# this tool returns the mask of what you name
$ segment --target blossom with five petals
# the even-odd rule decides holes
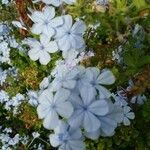
[[[81,21],[78,21],[73,24],[73,21],[71,16],[70,15],[66,15],[62,18],[64,19],[64,24],[60,27],[56,28],[56,34],[55,38],[58,43],[59,49],[63,51],[68,51],[73,49],[78,50],[83,50],[84,46],[85,48],[85,43],[83,37],[83,35],[86,29],[86,26],[84,22],[80,20]]]
[[[55,28],[61,26],[63,23],[63,18],[61,17],[55,17],[55,11],[54,7],[50,6],[45,6],[42,11],[34,11],[30,17],[31,19],[34,23],[31,29],[32,33],[37,34],[37,35],[40,34],[44,34],[50,37],[51,37],[56,33]]]
[[[29,45],[31,48],[28,52],[28,54],[31,60],[32,59],[34,61],[38,60],[39,58],[40,63],[44,65],[47,65],[51,59],[49,52],[50,53],[55,53],[58,49],[57,43],[54,41],[50,41],[50,37],[49,39],[46,35],[42,34],[40,37],[40,41],[38,41],[34,39],[30,38],[31,39],[27,39],[27,41],[25,43]]]
[[[61,116],[65,118],[69,118],[72,115],[73,111],[73,107],[71,103],[72,102],[67,101],[68,98],[70,93],[69,94],[68,90],[62,89],[56,92],[55,95],[49,90],[47,89],[48,90],[43,91],[41,95],[40,94],[38,101],[39,99],[39,104],[37,108],[38,115],[40,119],[44,119],[43,124],[43,126],[47,129],[53,129],[58,125],[59,121],[59,116]]]

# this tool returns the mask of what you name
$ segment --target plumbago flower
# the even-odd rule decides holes
[[[93,88],[99,91],[99,94],[100,98],[109,98],[111,95],[110,91],[106,89],[103,85],[110,85],[114,83],[115,82],[115,78],[111,71],[106,69],[100,72],[100,70],[98,68],[94,67],[90,67],[88,68],[87,68],[85,72],[85,76],[86,80],[90,83],[90,86],[91,84]]]
[[[72,128],[67,124],[62,121],[60,121],[58,126],[54,129],[54,134],[52,134],[49,136],[51,145],[54,147],[58,147],[59,146],[58,150],[84,150],[85,148],[85,146],[82,139],[82,134],[80,129],[79,128],[77,129]]]
[[[33,32],[31,33],[38,34],[44,34],[48,36],[48,37],[52,37],[55,33],[55,28],[58,27],[63,24],[63,18],[61,17],[55,17],[55,9],[53,7],[49,6],[45,6],[42,11],[43,12],[39,11],[34,11],[30,17],[31,19],[34,23],[31,30]]]
[[[54,95],[52,91],[47,89],[48,90],[43,91],[41,95],[40,95],[38,100],[39,102],[39,104],[37,108],[38,115],[40,119],[44,119],[44,120],[43,124],[46,129],[53,129],[58,125],[59,119],[59,114],[61,117],[68,118],[72,115],[73,111],[73,107],[71,103],[68,101],[67,100],[69,96],[70,92],[69,94],[68,90],[62,89],[57,92]]]
[[[99,95],[100,93],[95,86],[101,86],[107,84],[112,84],[115,80],[115,79],[110,70],[105,70],[101,72],[96,67],[85,68],[81,66],[76,66],[69,70],[65,67],[60,67],[56,69],[54,75],[50,74],[53,76],[48,82],[46,78],[46,85],[47,89],[41,90],[41,94],[39,98],[39,105],[37,109],[38,114],[40,119],[44,119],[43,124],[45,128],[50,129],[54,129],[55,133],[50,136],[50,140],[51,144],[55,147],[59,146],[59,149],[63,150],[69,149],[67,150],[76,149],[82,150],[85,148],[77,145],[83,145],[77,142],[78,144],[70,142],[70,141],[74,140],[74,136],[72,138],[72,134],[67,131],[71,129],[78,131],[80,128],[85,130],[83,130],[83,134],[87,137],[92,139],[96,139],[100,136],[112,136],[115,132],[116,127],[122,122],[124,117],[123,110],[122,106],[115,104],[117,103],[112,103],[111,99],[105,98],[112,96],[110,95],[108,96],[109,90],[105,89],[107,92],[105,97],[101,98]],[[65,118],[67,123],[69,124],[67,130],[60,131],[61,126],[59,123],[59,115],[63,119]],[[54,127],[58,126],[57,128],[59,132],[58,133]],[[96,84],[93,85],[93,80]],[[78,139],[75,140],[78,141]]]
[[[114,135],[116,127],[119,126],[117,125],[123,121],[123,111],[122,107],[118,106],[120,105],[114,104],[112,103],[110,99],[107,99],[108,107],[109,105],[109,111],[105,114],[107,115],[101,116],[98,117],[98,118],[101,124],[99,129],[93,132],[85,132],[85,136],[91,139],[95,140],[99,138],[99,136],[105,136],[103,137],[110,136]]]
[[[96,100],[95,97],[96,94],[93,88],[89,87],[86,87],[81,89],[81,98],[77,95],[78,96],[73,95],[71,98],[71,103],[72,101],[75,110],[72,116],[70,117],[69,122],[70,126],[76,128],[81,126],[82,127],[88,132],[96,131],[96,130],[100,128],[101,124],[98,118],[98,116],[103,116],[107,114],[109,110],[109,108],[107,102],[104,100]]]
[[[54,52],[58,51],[58,47],[56,42],[54,41],[50,41],[50,38],[43,34],[40,37],[40,41],[38,41],[34,39],[32,39],[30,38],[25,41],[25,43],[29,45],[31,49],[29,50],[28,54],[31,60],[32,59],[34,61],[38,60],[39,58],[39,60],[42,65],[46,65],[50,62],[51,58],[49,53],[56,53]]]
[[[63,15],[64,22],[65,23],[61,26],[55,29],[57,30],[55,38],[58,43],[59,49],[63,51],[68,51],[72,49],[78,50],[82,49],[80,50],[84,49],[85,45],[85,43],[83,37],[82,37],[86,29],[85,23],[82,21],[81,20],[76,22],[73,25],[73,21],[71,16],[69,15],[65,15],[64,17]]]

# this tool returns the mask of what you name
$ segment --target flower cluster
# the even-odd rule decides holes
[[[34,11],[30,17],[31,19],[34,23],[31,29],[31,32],[35,34],[40,35],[40,41],[35,40],[37,39],[30,38],[26,39],[25,43],[29,45],[30,49],[28,53],[29,57],[34,61],[39,60],[41,64],[46,65],[51,61],[50,53],[54,53],[58,51],[58,50],[62,51],[64,55],[69,52],[70,53],[75,51],[79,52],[84,50],[85,46],[85,43],[83,37],[82,37],[85,31],[86,27],[83,21],[76,21],[73,25],[73,20],[71,16],[70,15],[66,15],[57,17],[55,17],[55,11],[54,7],[50,6],[46,6],[41,10],[43,11]]]
[[[15,96],[11,98],[9,97],[8,93],[2,90],[0,90],[0,103],[2,103],[3,104],[5,109],[9,111],[11,111],[12,110],[14,115],[18,113],[19,113],[18,110],[19,107],[24,100],[25,99],[23,95],[19,93]]]
[[[0,126],[0,143],[2,143],[2,145],[1,149],[4,150],[11,150],[12,148],[16,148],[16,149],[18,148],[18,144],[21,143],[24,145],[26,145],[28,143],[29,137],[25,135],[22,135],[22,136],[18,134],[18,133],[13,136],[11,135],[13,131],[12,128],[3,128],[3,126]]]
[[[32,132],[32,135],[28,136],[30,135],[21,134],[17,133],[15,134],[12,132],[16,132],[10,127],[8,127],[0,126],[0,145],[2,144],[1,150],[7,150],[18,149],[18,145],[28,147],[28,148],[33,144],[33,147],[33,148],[38,150],[42,150],[44,149],[44,145],[40,143],[38,144],[34,144],[33,143],[34,140],[38,138],[40,138],[40,134],[37,132]]]
[[[110,70],[106,69],[101,71],[97,68],[93,67],[89,68],[85,68],[81,66],[77,66],[70,70],[60,70],[55,74],[55,78],[49,83],[48,88],[41,92],[39,99],[39,104],[37,108],[38,115],[40,119],[43,119],[43,124],[46,129],[53,129],[57,132],[55,134],[50,136],[50,140],[52,145],[61,147],[65,150],[66,147],[69,147],[69,149],[74,149],[71,147],[77,148],[79,145],[83,150],[83,143],[81,143],[81,137],[83,140],[83,136],[81,136],[80,129],[84,129],[84,135],[92,139],[96,139],[100,136],[110,136],[114,134],[115,129],[119,123],[123,122],[123,111],[122,107],[118,105],[113,103],[110,98],[111,94],[109,90],[103,86],[106,85],[110,85],[115,82],[115,78]],[[79,131],[78,139],[73,143],[68,142],[73,138],[75,141],[73,130]],[[66,122],[61,123],[60,118],[65,118]],[[59,134],[63,136],[59,138]]]
[[[6,63],[12,66],[12,64],[10,58],[10,54],[11,48],[14,48],[22,51],[23,50],[22,45],[22,43],[18,43],[13,35],[10,35],[10,31],[13,29],[10,27],[8,27],[8,23],[7,22],[3,23],[3,22],[1,23],[0,21],[0,64],[5,63]]]

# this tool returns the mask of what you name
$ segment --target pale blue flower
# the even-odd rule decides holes
[[[34,11],[30,17],[34,23],[31,30],[33,32],[31,33],[38,34],[44,34],[48,36],[48,37],[52,37],[55,33],[55,28],[58,27],[63,24],[63,20],[62,17],[55,17],[54,19],[55,13],[55,9],[53,7],[45,6],[42,11],[43,12],[39,11]]]
[[[50,53],[55,53],[58,49],[57,43],[54,41],[50,41],[50,38],[43,34],[40,37],[40,41],[38,41],[34,39],[27,39],[26,43],[30,46],[31,49],[28,52],[28,54],[31,60],[32,59],[34,61],[39,60],[42,65],[47,65],[50,61],[51,60]]]
[[[101,123],[101,125],[99,129],[93,132],[86,132],[85,135],[86,136],[94,140],[99,138],[99,136],[110,136],[114,135],[116,127],[117,127],[119,122],[120,124],[123,120],[123,111],[122,107],[121,107],[118,105],[114,104],[109,100],[108,99],[109,111],[106,115],[102,116],[100,116],[98,117]]]
[[[58,125],[59,119],[59,115],[65,118],[69,118],[72,114],[73,112],[73,108],[72,104],[68,101],[67,100],[70,94],[68,90],[62,89],[61,89],[54,94],[49,90],[47,89],[48,90],[44,90],[41,95],[40,94],[38,101],[39,99],[39,104],[37,108],[38,115],[40,119],[44,119],[43,124],[45,128],[49,129],[53,129]]]
[[[123,119],[123,124],[127,126],[130,125],[130,119],[134,119],[135,117],[134,113],[132,111],[131,113],[131,108],[128,106],[124,106],[126,107],[123,107],[124,118]]]
[[[82,139],[83,139],[82,136],[81,130],[78,128],[76,129],[72,128],[67,124],[61,121],[61,123],[60,121],[58,125],[54,130],[54,134],[52,134],[49,136],[51,145],[54,147],[58,147],[59,146],[58,150],[85,150],[85,146]]]
[[[85,77],[89,80],[86,81],[90,83],[90,86],[91,84],[93,88],[99,91],[99,94],[100,98],[109,98],[111,96],[111,92],[104,87],[103,85],[110,85],[114,83],[115,82],[115,78],[111,71],[106,69],[100,72],[100,70],[98,68],[94,67],[90,67],[86,69]]]
[[[73,21],[71,16],[70,15],[66,15],[62,18],[64,19],[64,23],[62,27],[56,28],[57,32],[55,37],[58,43],[59,49],[63,51],[68,51],[72,49],[79,50],[84,48],[85,44],[83,37],[83,35],[86,29],[86,26],[84,22],[80,20],[81,21],[78,21],[73,24]]]
[[[42,2],[44,2],[46,4],[50,4],[56,7],[61,6],[59,5],[63,4],[64,1],[66,4],[72,4],[76,2],[76,0],[42,0]]]
[[[75,128],[79,127],[83,127],[87,132],[90,132],[95,131],[100,128],[101,124],[98,118],[98,116],[103,116],[107,114],[109,110],[107,102],[104,100],[96,100],[95,98],[96,94],[94,89],[90,87],[84,87],[86,88],[81,88],[81,98],[77,95],[75,95],[70,98],[72,103],[73,103],[74,108],[74,112],[72,116],[70,117],[69,122],[70,125]]]

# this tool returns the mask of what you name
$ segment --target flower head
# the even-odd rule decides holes
[[[85,74],[86,79],[90,84],[93,88],[99,91],[99,94],[100,98],[109,98],[111,95],[110,91],[106,89],[103,85],[110,85],[114,83],[115,82],[115,78],[111,71],[109,70],[103,70],[101,73],[100,70],[98,68],[92,67],[90,69],[90,67],[86,69],[86,76]]]
[[[38,115],[40,119],[44,119],[44,120],[43,124],[45,128],[49,129],[53,129],[58,125],[59,119],[58,115],[59,115],[65,118],[69,118],[71,115],[73,111],[73,109],[72,104],[68,101],[67,100],[69,96],[70,93],[66,90],[65,89],[61,89],[54,95],[50,90],[46,90],[42,92],[42,93],[39,97],[39,103],[40,103],[37,108]]]
[[[99,116],[98,118],[101,123],[101,125],[99,129],[95,131],[91,132],[86,132],[85,135],[86,136],[89,138],[94,139],[92,140],[97,139],[98,139],[100,135],[103,136],[110,136],[114,135],[115,130],[119,122],[120,124],[123,120],[123,111],[122,107],[121,107],[118,105],[114,104],[108,99],[109,110],[107,114],[103,116]]]
[[[83,37],[82,37],[85,31],[86,27],[83,21],[78,21],[73,24],[73,21],[71,16],[70,15],[66,15],[62,18],[64,19],[64,23],[63,26],[56,28],[57,32],[55,37],[57,42],[58,42],[59,49],[63,51],[68,51],[72,49],[79,50],[84,48],[85,44]]]
[[[81,88],[81,99],[78,95],[76,96],[72,96],[71,102],[72,102],[75,109],[74,113],[73,114],[70,118],[69,120],[69,124],[73,127],[76,128],[81,126],[82,127],[88,132],[96,131],[96,130],[100,128],[101,124],[98,118],[98,116],[103,116],[107,114],[109,110],[107,102],[104,100],[96,100],[95,97],[96,94],[92,87]]]
[[[57,43],[54,41],[50,41],[50,37],[49,39],[46,35],[41,35],[40,37],[40,41],[38,41],[34,39],[29,39],[28,38],[27,43],[31,48],[28,53],[28,54],[31,60],[32,59],[34,61],[38,60],[39,58],[40,63],[44,65],[47,65],[51,59],[49,52],[50,53],[54,53],[58,50]]]

